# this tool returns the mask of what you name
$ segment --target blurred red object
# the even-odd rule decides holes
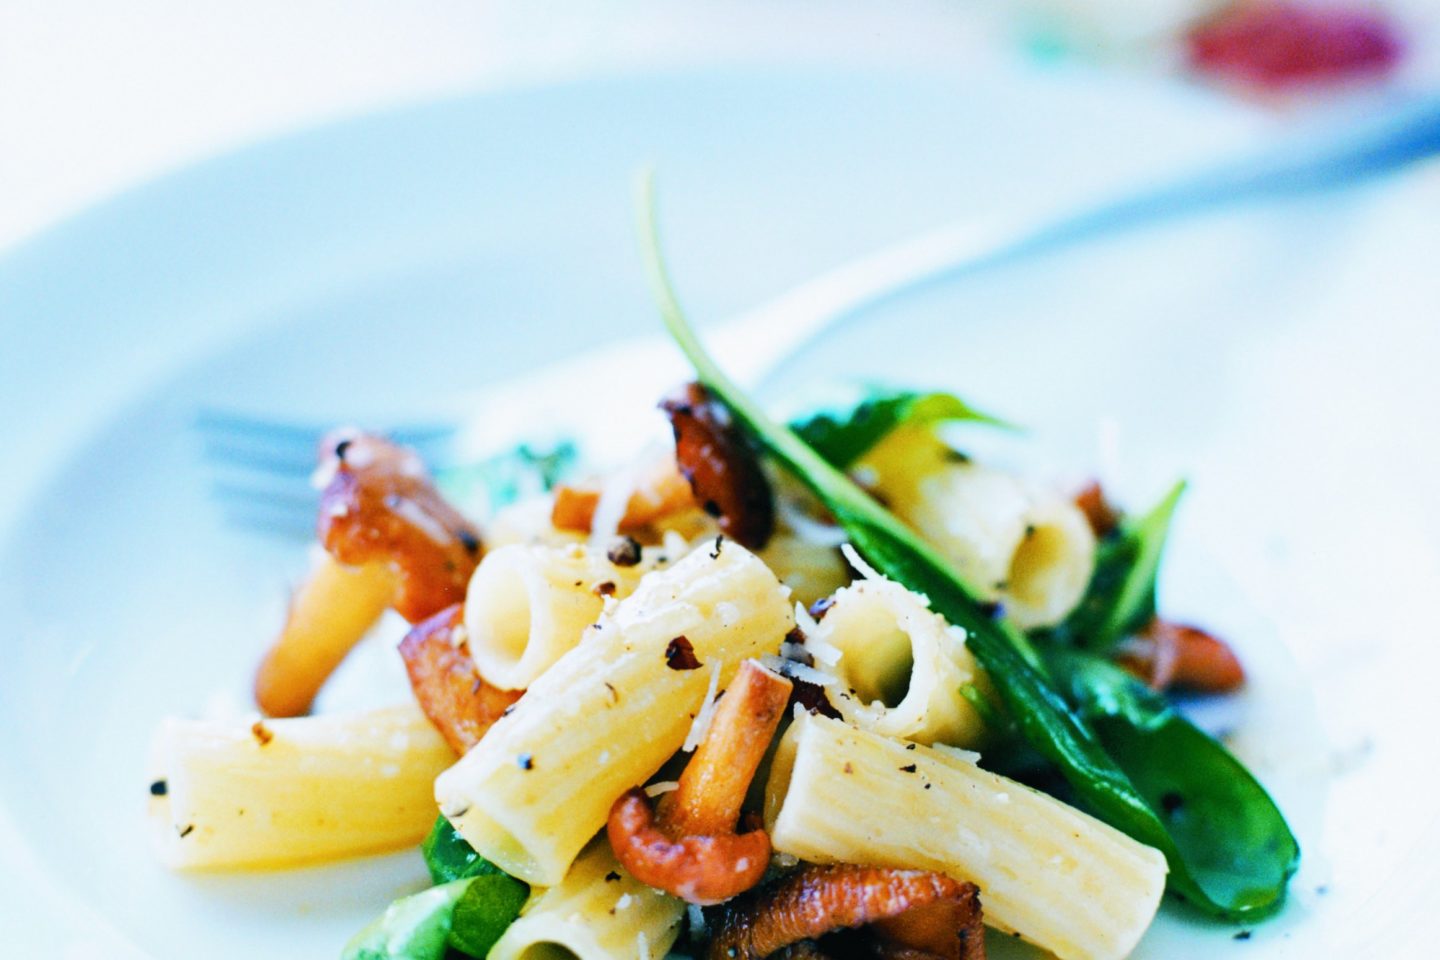
[[[1241,0],[1193,27],[1185,38],[1191,66],[1200,72],[1271,89],[1382,76],[1401,60],[1403,45],[1396,24],[1375,8]]]

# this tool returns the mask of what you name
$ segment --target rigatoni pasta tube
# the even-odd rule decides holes
[[[964,634],[928,608],[928,601],[902,585],[886,579],[868,579],[839,590],[811,638],[818,644],[827,644],[840,651],[839,660],[827,668],[838,682],[824,688],[828,699],[846,720],[885,735],[929,743],[939,742],[959,746],[976,746],[983,733],[983,721],[960,691],[963,686],[984,682],[972,656],[964,645]]]
[[[759,559],[733,542],[716,540],[703,545],[671,567],[644,575],[637,590],[589,629],[580,644],[561,657],[459,763],[438,778],[434,791],[441,810],[474,848],[507,872],[537,886],[558,884],[581,849],[606,822],[612,803],[628,789],[643,783],[681,746],[707,692],[713,668],[724,684],[746,658],[774,652],[794,622],[787,591]],[[683,652],[688,648],[702,665],[694,670]]]
[[[684,902],[637,881],[620,866],[603,836],[584,851],[559,885],[538,890],[488,954],[486,960],[553,960],[557,957],[572,957],[576,960],[616,960],[645,957],[661,960],[675,941],[685,909]]]
[[[1083,514],[1074,504],[1052,491],[1044,490],[1011,474],[980,464],[958,461],[928,427],[905,427],[893,432],[864,458],[863,466],[894,513],[942,550],[982,600],[1002,602],[1010,619],[1024,629],[1053,625],[1063,619],[1082,598],[1093,570],[1095,538]]]
[[[150,814],[163,861],[174,867],[195,868],[283,866],[405,847],[421,841],[434,819],[433,781],[456,757],[418,708],[408,705],[354,714],[228,723],[170,718],[162,722],[153,744]]]
[[[818,863],[843,862],[938,871],[979,885],[986,922],[1051,951],[1062,960],[1118,960],[1128,955],[1150,924],[1163,893],[1167,868],[1162,855],[1090,816],[1023,785],[984,770],[956,752],[905,744],[817,714],[799,716],[781,742],[767,786],[766,820],[775,850]]]
[[[638,565],[623,567],[610,562],[604,552],[579,545],[559,546],[510,544],[491,551],[482,560],[471,579],[466,596],[465,623],[470,653],[486,682],[505,690],[525,689],[568,650],[577,644],[584,629],[596,620],[603,606],[603,595],[627,596],[634,590],[645,567]]]

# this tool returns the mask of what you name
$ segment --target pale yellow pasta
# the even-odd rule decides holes
[[[625,790],[645,782],[681,745],[706,696],[713,669],[719,669],[722,685],[746,658],[774,652],[794,622],[787,591],[759,559],[732,541],[706,543],[672,566],[645,575],[635,592],[588,629],[580,644],[560,658],[462,760],[438,778],[434,792],[442,810],[472,847],[511,874],[543,887],[559,882],[580,850],[606,821],[611,805]],[[680,654],[688,646],[703,666],[690,670]]]
[[[766,820],[775,850],[818,863],[841,862],[935,870],[978,885],[986,924],[1016,934],[1066,960],[1118,960],[1129,954],[1152,921],[1165,886],[1166,866],[1163,855],[1087,815],[1037,791],[984,770],[958,751],[910,745],[821,716],[806,714],[796,719],[779,746],[767,786]]]
[[[1082,598],[1093,570],[1095,538],[1082,512],[1057,492],[1042,489],[1008,473],[979,464],[957,461],[928,428],[907,427],[895,431],[868,454],[860,467],[895,514],[940,548],[982,600],[1001,602],[1011,620],[1024,629],[1053,625],[1063,619]]]
[[[869,579],[840,590],[810,638],[819,650],[827,645],[839,651],[839,659],[823,668],[837,679],[824,688],[828,699],[847,721],[888,736],[967,747],[978,745],[984,731],[982,719],[960,692],[963,686],[984,684],[980,671],[964,642],[964,632],[929,609],[926,599],[888,579]]]
[[[685,908],[684,902],[633,879],[618,863],[603,835],[589,845],[558,885],[536,890],[518,918],[489,952],[485,960],[634,960],[646,957],[657,960],[665,957],[677,936]]]
[[[850,582],[850,572],[837,548],[804,539],[792,532],[783,529],[776,531],[759,554],[786,586],[790,587],[796,600],[807,606]]]
[[[406,706],[352,714],[257,721],[214,722],[170,718],[162,722],[152,746],[151,820],[162,859],[173,867],[198,868],[281,866],[407,847],[421,840],[434,820],[433,779],[454,761],[455,755],[416,706]]]
[[[582,632],[600,616],[606,592],[620,599],[632,593],[649,563],[620,567],[608,560],[605,551],[580,545],[510,544],[488,552],[477,568],[467,590],[464,618],[469,650],[482,676],[492,685],[509,690],[524,689],[580,640]]]

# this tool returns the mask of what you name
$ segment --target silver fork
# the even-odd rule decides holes
[[[213,409],[201,409],[193,422],[201,443],[201,454],[210,474],[211,491],[227,521],[247,528],[295,537],[312,536],[320,494],[309,482],[318,462],[319,442],[336,425],[278,421]],[[455,423],[404,424],[378,431],[416,450],[433,471],[448,470],[455,468],[455,441],[461,427]]]
[[[1369,118],[1287,138],[1283,144],[1057,215],[1022,216],[999,222],[954,224],[845,264],[740,317],[714,328],[709,337],[716,354],[742,381],[759,382],[826,329],[877,304],[937,282],[1074,245],[1092,238],[1234,204],[1327,191],[1381,175],[1440,152],[1440,96],[1403,103]],[[309,536],[319,495],[307,482],[316,462],[316,446],[330,426],[268,420],[227,411],[203,410],[195,422],[212,476],[212,490],[228,520],[250,528],[293,536]],[[441,479],[453,471],[483,466],[458,460],[461,422],[397,424],[380,432],[415,448]]]

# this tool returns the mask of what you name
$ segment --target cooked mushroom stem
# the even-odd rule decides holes
[[[676,790],[662,802],[657,816],[643,790],[635,788],[617,800],[611,811],[606,831],[617,858],[637,879],[696,904],[709,905],[724,901],[758,884],[768,867],[771,851],[768,833],[759,829],[739,835],[735,833],[745,795],[788,703],[792,683],[751,660],[745,660],[720,701],[706,737],[682,773]]]
[[[717,904],[757,885],[768,867],[771,853],[769,838],[762,828],[741,835],[730,832],[672,838],[657,825],[649,801],[642,788],[635,788],[620,797],[612,809],[606,832],[617,859],[636,879],[694,904],[705,906]]]
[[[486,682],[479,673],[464,644],[455,642],[455,631],[462,621],[463,607],[457,603],[413,628],[402,641],[399,648],[418,702],[425,714],[453,749],[462,755],[478,742],[488,729],[523,692],[499,690]]]
[[[270,717],[294,717],[307,713],[324,682],[392,602],[396,591],[396,578],[384,564],[372,563],[357,567],[343,565],[327,554],[322,556],[303,584],[294,593],[283,629],[257,669],[253,691],[259,708]]]
[[[673,836],[700,835],[734,832],[745,795],[788,704],[792,683],[752,660],[746,660],[720,700],[709,733],[680,775],[678,788],[660,801],[658,814],[661,827]]]

